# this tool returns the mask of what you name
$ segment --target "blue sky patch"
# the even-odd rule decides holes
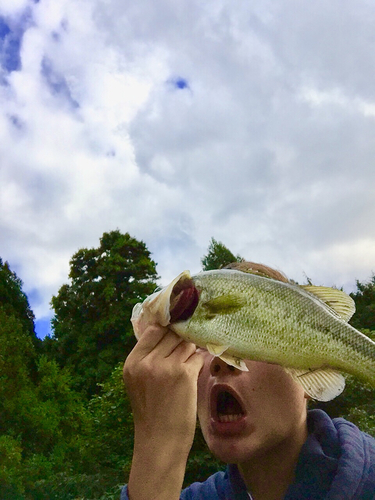
[[[34,320],[34,324],[35,332],[38,337],[42,339],[47,335],[51,335],[51,322],[52,312],[50,317],[45,316],[41,318]],[[34,311],[37,306],[43,302],[43,298],[39,290],[34,288],[27,292],[27,297],[31,310]],[[21,273],[16,270],[16,272],[19,277]],[[13,266],[14,268],[18,266]]]
[[[45,336],[50,335],[51,335],[52,331],[51,330],[51,319],[49,318],[43,318],[35,321],[35,332],[38,338],[43,339],[44,339]]]
[[[8,35],[10,32],[11,31],[9,27],[5,21],[3,17],[0,17],[0,39],[4,39],[6,35]]]
[[[168,83],[171,85],[176,89],[182,90],[185,89],[189,89],[190,87],[187,79],[186,79],[182,77],[177,77],[169,79],[167,83]]]
[[[6,21],[4,17],[0,17],[0,64],[7,72],[11,72],[20,69],[21,64],[20,55],[20,50],[23,32],[20,30],[12,30]]]

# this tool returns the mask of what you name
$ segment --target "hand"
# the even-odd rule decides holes
[[[197,402],[197,379],[203,364],[203,356],[196,352],[195,345],[184,341],[166,327],[148,326],[124,364],[124,379],[132,406],[135,428],[135,440],[133,460],[129,483],[132,499],[147,498],[147,493],[156,499],[155,492],[160,491],[160,498],[178,498],[185,470],[187,457],[191,447],[195,431]]]

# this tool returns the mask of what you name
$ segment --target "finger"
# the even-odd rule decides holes
[[[208,352],[206,348],[204,348],[197,346],[196,349],[197,352],[204,353]]]
[[[162,327],[159,325],[154,325],[147,328],[133,350],[135,355],[140,359],[144,359],[147,355],[154,354],[163,357],[168,357],[173,351],[183,340],[167,327]]]
[[[148,355],[160,342],[167,333],[169,331],[167,327],[163,327],[159,325],[149,325],[145,330],[135,346],[132,351],[130,355],[136,356],[142,359]]]
[[[170,359],[177,362],[186,362],[196,351],[196,347],[194,343],[182,341],[175,348],[170,354],[168,357]]]
[[[196,351],[186,360],[185,364],[189,366],[193,371],[197,372],[198,376],[200,372],[204,365],[205,361],[205,359],[203,355],[199,352]]]
[[[158,356],[165,358],[169,357],[180,344],[184,343],[183,339],[170,330],[166,332],[166,333],[154,349],[153,353]]]

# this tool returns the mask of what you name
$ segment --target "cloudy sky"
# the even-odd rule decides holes
[[[368,0],[289,0],[198,0],[0,0],[0,255],[24,282],[24,288],[36,317],[37,332],[42,336],[48,330],[51,298],[68,279],[69,259],[80,248],[98,247],[102,232],[119,229],[145,242],[158,266],[157,271],[165,284],[185,268],[197,273],[212,236],[241,256],[276,267],[298,282],[308,276],[315,284],[343,286],[347,292],[355,290],[355,280],[369,280],[375,267],[375,3]]]

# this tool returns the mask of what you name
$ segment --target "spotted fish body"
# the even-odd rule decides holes
[[[345,310],[349,304],[340,308],[344,312],[340,315],[314,294],[300,286],[235,270],[228,269],[203,272],[191,277],[187,270],[174,280],[169,286],[146,299],[143,304],[138,304],[134,310],[132,320],[135,332],[141,331],[141,323],[157,323],[167,325],[181,337],[209,351],[241,369],[246,369],[242,359],[257,360],[280,364],[285,367],[293,377],[303,385],[307,393],[320,400],[332,399],[343,390],[345,383],[343,378],[336,370],[350,373],[375,386],[375,342],[349,325],[341,316],[349,318],[352,313]],[[343,292],[335,291],[340,295],[347,297]]]

